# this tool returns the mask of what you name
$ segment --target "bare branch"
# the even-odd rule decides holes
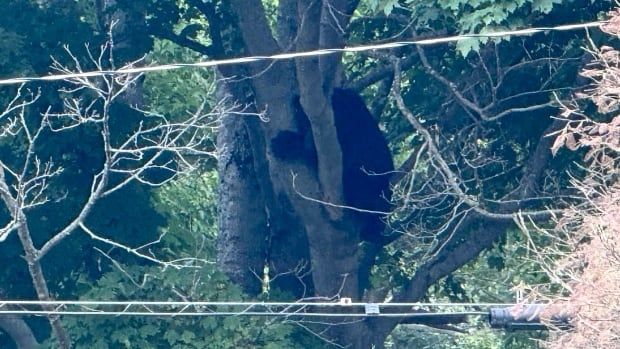
[[[511,220],[515,218],[515,213],[497,213],[486,210],[476,198],[470,195],[462,188],[463,182],[454,172],[450,167],[438,147],[434,138],[430,133],[418,120],[406,106],[400,92],[400,68],[398,59],[393,59],[395,75],[393,87],[393,93],[399,109],[416,130],[424,139],[430,153],[430,161],[437,166],[438,173],[444,178],[447,185],[451,190],[456,199],[470,207],[478,213],[486,217],[496,219],[506,219]],[[549,216],[549,210],[524,212],[522,213],[531,216]]]
[[[68,80],[77,87],[73,91],[88,89],[97,93],[97,99],[90,101],[70,98],[64,101],[64,111],[59,113],[45,113],[44,118],[54,132],[62,132],[91,123],[99,125],[105,159],[102,169],[93,176],[90,195],[74,219],[45,243],[38,252],[38,259],[43,258],[51,249],[68,236],[83,223],[98,200],[122,188],[133,181],[155,186],[163,184],[175,178],[179,174],[194,169],[195,158],[199,156],[215,156],[213,143],[210,137],[217,126],[218,117],[222,111],[220,103],[212,112],[205,113],[200,109],[183,120],[172,121],[167,116],[138,110],[146,116],[134,132],[130,134],[118,145],[112,145],[109,125],[112,117],[109,111],[112,104],[133,84],[139,79],[139,75],[128,74],[112,77],[79,77]],[[104,67],[104,54],[109,48],[104,44],[99,55],[91,54],[91,63],[99,69]],[[164,180],[156,182],[150,181],[144,174],[154,170],[160,170],[167,174]],[[122,175],[122,179],[112,184],[108,179],[113,173]],[[56,62],[55,69],[69,73],[69,69]],[[70,50],[69,56],[76,60]],[[163,162],[164,154],[168,158]],[[79,63],[75,64],[80,69]]]
[[[110,239],[105,238],[89,229],[84,223],[80,223],[79,227],[94,240],[104,243],[113,247],[118,248],[126,252],[161,266],[164,267],[171,267],[175,269],[180,269],[189,267],[188,262],[197,260],[193,258],[185,258],[168,261],[164,261],[152,255],[152,252],[148,251],[148,247],[152,245],[160,242],[163,235],[159,237],[156,241],[150,242],[148,244],[135,248],[130,247]],[[148,253],[142,252],[147,249]],[[205,263],[209,263],[206,260]]]

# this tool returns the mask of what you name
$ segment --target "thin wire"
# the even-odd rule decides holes
[[[7,300],[0,302],[0,315],[72,315],[76,316],[89,315],[130,316],[240,316],[303,317],[371,317],[375,316],[392,317],[413,317],[455,315],[488,315],[488,311],[469,311],[422,313],[399,310],[387,311],[381,311],[380,309],[399,307],[413,308],[418,307],[433,308],[450,307],[454,308],[481,307],[510,307],[525,304],[505,303],[433,303],[413,302],[409,303],[321,302],[246,302],[196,301],[129,301],[57,300],[42,301],[38,300]],[[320,307],[335,307],[358,310],[361,306],[364,312],[354,313],[339,313],[320,311],[315,310]],[[230,310],[222,311],[215,310],[204,311],[203,307],[222,307],[220,306],[237,307],[241,306],[244,308],[234,311]],[[32,306],[52,306],[56,309],[25,309]],[[123,310],[109,309],[95,309],[95,307],[122,306]],[[179,307],[179,310],[171,310],[165,311],[156,307]],[[21,307],[16,309],[4,309],[8,306]],[[142,307],[145,309],[131,310],[136,307]],[[72,306],[78,310],[65,309]]]
[[[22,306],[33,305],[70,306],[68,305],[83,306],[247,306],[282,307],[294,306],[337,307],[349,308],[352,307],[365,307],[369,305],[376,305],[382,307],[503,307],[507,307],[519,305],[535,305],[533,304],[509,303],[487,303],[483,302],[473,303],[426,303],[422,302],[382,303],[356,302],[347,303],[341,302],[230,302],[208,301],[114,301],[78,300],[49,300],[45,301],[37,300],[0,300],[0,308],[7,305]]]
[[[182,68],[197,67],[211,67],[236,64],[245,64],[250,62],[283,60],[302,57],[307,57],[349,52],[357,52],[389,49],[412,45],[429,45],[454,42],[475,38],[493,38],[509,36],[520,36],[549,31],[569,31],[603,26],[607,21],[590,22],[549,27],[539,27],[516,30],[473,34],[464,34],[440,38],[400,41],[389,43],[338,48],[279,54],[268,56],[254,56],[189,63],[179,63],[141,67],[127,67],[116,70],[105,70],[34,77],[19,77],[0,80],[0,85],[7,85],[18,84],[36,81],[55,81],[73,78],[83,78],[112,75],[145,73],[149,72],[173,70]]]
[[[349,318],[353,317],[357,318],[366,317],[437,317],[441,316],[470,315],[476,316],[481,315],[488,315],[488,312],[480,311],[458,312],[420,313],[383,313],[373,314],[359,313],[355,314],[347,313],[319,313],[309,312],[305,313],[297,312],[203,312],[159,312],[137,311],[73,311],[53,310],[49,311],[43,310],[0,310],[0,315],[67,315],[82,316],[86,315],[105,316],[158,316],[162,317],[201,316],[209,316],[213,317],[226,316],[255,316],[278,317],[328,317]]]

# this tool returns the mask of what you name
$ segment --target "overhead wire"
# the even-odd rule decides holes
[[[18,306],[35,305],[44,306],[42,305],[61,306],[65,305],[88,306],[195,306],[259,306],[274,307],[303,306],[326,307],[364,307],[371,304],[375,304],[382,307],[479,307],[512,306],[523,305],[520,303],[498,303],[476,302],[466,303],[446,302],[442,303],[430,302],[405,302],[383,303],[361,302],[273,302],[251,301],[234,302],[222,301],[143,301],[139,300],[115,301],[79,300],[0,300],[0,307],[8,305]]]
[[[488,315],[489,311],[480,308],[524,306],[523,304],[509,303],[487,303],[483,302],[465,303],[404,302],[390,303],[349,302],[347,298],[336,302],[277,302],[245,301],[241,302],[217,301],[134,301],[56,300],[41,301],[37,300],[10,300],[0,301],[0,315],[31,315],[38,316],[61,315],[85,316],[90,315],[99,316],[103,315],[116,316],[149,316],[172,317],[184,316],[188,317],[197,316],[256,316],[279,317],[339,317],[343,318],[384,317],[408,317],[473,316]],[[460,308],[455,311],[424,312],[414,311],[418,309],[428,310],[433,308],[437,309],[454,308]],[[344,312],[333,312],[335,306]],[[330,312],[325,311],[320,308],[330,308]]]
[[[332,317],[345,318],[384,317],[406,317],[410,318],[421,317],[431,317],[454,316],[460,315],[465,316],[481,316],[488,315],[488,312],[480,311],[454,312],[445,312],[423,313],[416,312],[400,313],[380,313],[371,315],[366,313],[337,313],[315,312],[245,312],[241,311],[233,312],[219,312],[215,311],[211,312],[172,312],[128,311],[76,311],[54,310],[0,310],[0,315],[37,315],[41,316],[58,315],[63,315],[84,316],[88,315],[99,316],[144,316],[167,317],[193,317],[197,316],[204,317],[209,316],[213,317],[232,316],[283,317],[323,317],[328,318]]]
[[[390,49],[413,45],[431,45],[443,43],[456,42],[476,38],[496,38],[510,36],[520,36],[552,31],[569,31],[599,27],[609,22],[606,21],[595,21],[591,22],[562,25],[551,27],[539,27],[483,33],[475,33],[436,38],[399,41],[379,44],[354,46],[339,48],[320,49],[307,51],[275,54],[268,56],[252,56],[188,63],[177,63],[139,67],[128,66],[115,70],[102,70],[42,76],[22,77],[17,77],[0,80],[0,85],[12,85],[38,81],[43,82],[64,80],[74,78],[85,78],[103,76],[129,74],[136,74],[185,68],[199,68],[238,64],[244,64],[261,61],[274,61],[305,57],[311,57],[339,53],[349,53]]]

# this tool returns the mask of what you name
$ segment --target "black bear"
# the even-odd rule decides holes
[[[343,192],[346,205],[367,211],[389,212],[391,195],[389,180],[394,167],[391,154],[386,140],[360,95],[351,90],[335,88],[332,93],[331,100],[336,130],[342,153]],[[280,159],[290,161],[305,161],[316,169],[317,155],[309,120],[297,97],[293,102],[297,132],[281,131],[272,141],[273,154]],[[383,220],[385,214],[368,212],[352,211],[353,215],[359,225],[362,240],[382,245],[388,239],[382,234],[385,224]]]

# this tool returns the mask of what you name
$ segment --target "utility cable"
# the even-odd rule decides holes
[[[596,21],[584,23],[563,25],[551,27],[539,27],[516,30],[471,34],[464,34],[439,38],[400,41],[380,44],[355,46],[342,48],[322,49],[300,52],[284,53],[267,56],[254,56],[215,60],[192,63],[178,63],[140,67],[129,66],[116,70],[104,70],[52,75],[36,77],[18,77],[0,80],[0,85],[9,85],[40,81],[56,81],[74,78],[83,78],[127,74],[136,74],[185,68],[199,68],[238,64],[244,64],[261,61],[274,61],[305,57],[309,57],[340,53],[350,53],[377,50],[382,50],[414,45],[430,45],[460,41],[475,38],[496,38],[510,36],[521,36],[550,31],[569,31],[603,26],[608,21]]]
[[[44,301],[34,300],[10,300],[0,301],[0,315],[33,315],[37,316],[64,315],[84,316],[88,315],[131,316],[156,316],[165,317],[188,316],[257,316],[280,317],[339,317],[354,318],[379,316],[383,317],[422,317],[488,315],[490,310],[483,311],[479,309],[497,307],[507,308],[519,305],[514,303],[433,303],[429,302],[391,303],[380,303],[352,302],[347,298],[343,298],[336,302],[253,302],[249,301],[237,302],[209,301],[137,301],[55,300]],[[458,308],[458,310],[449,312],[444,311],[434,312],[428,312],[428,308]],[[416,308],[426,310],[417,313]]]
[[[84,316],[90,315],[97,316],[144,316],[167,317],[210,317],[233,316],[252,316],[275,317],[323,317],[327,318],[331,317],[346,318],[379,317],[433,317],[456,316],[484,316],[490,313],[481,311],[457,312],[417,313],[380,313],[371,315],[366,313],[336,313],[314,312],[246,312],[242,311],[236,312],[207,312],[203,311],[189,312],[180,311],[178,312],[170,312],[130,311],[88,311],[42,310],[0,310],[0,315],[33,315],[38,316],[61,315]]]
[[[336,302],[275,302],[247,301],[243,302],[211,301],[143,301],[139,300],[131,301],[108,301],[86,300],[50,300],[46,301],[34,300],[0,300],[0,308],[7,306],[67,306],[71,305],[78,306],[181,306],[185,307],[192,306],[247,306],[282,307],[301,306],[310,307],[308,306],[318,307],[365,307],[371,304],[383,307],[496,307],[524,305],[520,303],[487,303],[483,302],[461,303],[404,302],[388,303],[354,302],[348,302],[344,301]]]

